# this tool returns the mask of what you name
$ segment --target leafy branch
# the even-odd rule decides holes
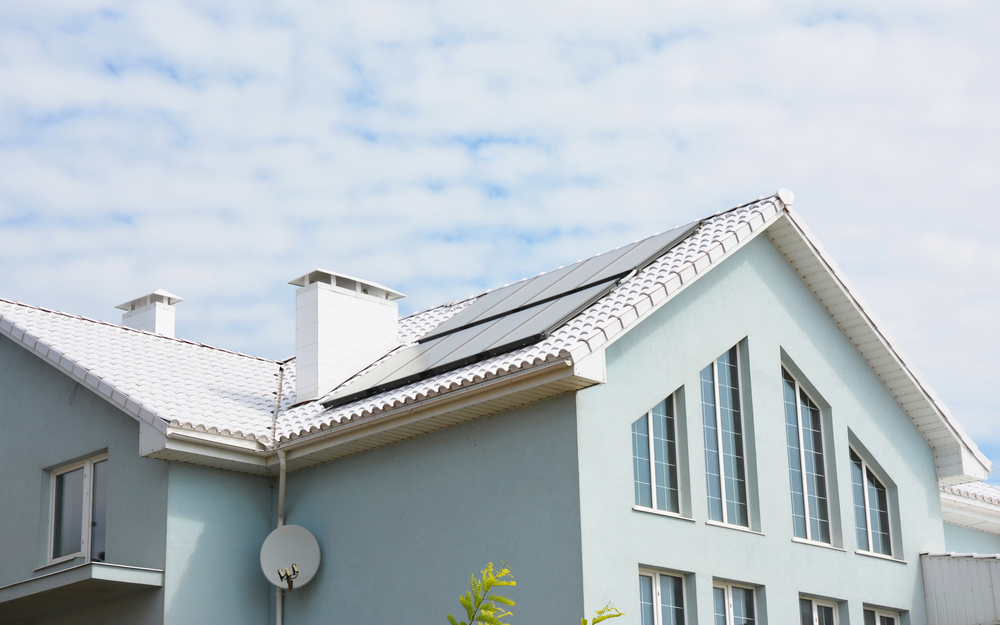
[[[471,576],[470,583],[471,591],[464,594],[459,599],[467,614],[468,622],[460,622],[450,614],[446,615],[450,625],[473,625],[478,622],[487,625],[506,625],[499,620],[512,614],[496,604],[512,607],[516,605],[514,601],[501,595],[488,595],[495,586],[515,586],[516,582],[512,579],[502,579],[506,577],[512,577],[509,570],[504,562],[501,570],[494,573],[492,561],[482,572],[482,579],[477,579],[475,575]]]
[[[590,623],[589,625],[595,625],[609,619],[625,615],[619,611],[619,610],[610,603],[603,608],[597,610],[595,617]],[[588,625],[588,622],[586,618],[581,618],[581,625]]]

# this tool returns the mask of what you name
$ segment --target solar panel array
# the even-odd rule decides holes
[[[420,339],[417,345],[399,352],[324,402],[325,407],[338,406],[401,386],[537,342],[606,294],[623,280],[661,256],[701,225],[698,221],[526,280],[491,291]]]

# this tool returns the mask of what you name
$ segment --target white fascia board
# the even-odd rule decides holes
[[[85,367],[66,355],[51,347],[16,324],[0,316],[0,333],[37,356],[60,372],[86,387],[105,400],[140,423],[146,423],[166,434],[167,426],[166,421],[158,417],[155,411],[108,383]]]
[[[452,411],[475,405],[498,397],[575,376],[576,372],[571,359],[561,359],[514,373],[483,381],[410,404],[368,416],[344,421],[332,427],[310,435],[302,436],[280,444],[278,448],[286,452],[289,461],[372,434],[376,430],[385,431]],[[580,380],[588,385],[600,383],[588,377]]]
[[[859,314],[867,323],[878,339],[881,347],[901,368],[914,391],[932,407],[941,423],[957,443],[963,447],[963,461],[962,474],[969,477],[967,481],[978,481],[984,479],[985,475],[991,472],[991,464],[988,458],[983,454],[931,388],[889,335],[883,330],[880,322],[858,294],[846,276],[841,273],[838,266],[808,229],[800,217],[789,207],[785,207],[785,212],[791,226],[800,235],[829,273]],[[938,475],[939,478],[954,477]],[[918,425],[918,429],[924,430]]]
[[[940,495],[942,512],[951,514],[949,522],[982,531],[989,531],[996,534],[1000,534],[1000,506],[980,500],[964,497],[950,493],[941,492]],[[984,530],[984,526],[993,528]]]

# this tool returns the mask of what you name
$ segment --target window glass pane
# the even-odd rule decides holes
[[[800,625],[813,625],[812,602],[806,599],[800,599]]]
[[[720,414],[723,446],[722,453],[728,522],[736,525],[749,526],[743,452],[742,426],[741,422],[737,357],[737,348],[733,347],[730,351],[719,358],[718,363]]]
[[[887,495],[885,488],[869,470],[867,473],[868,499],[872,528],[872,551],[891,556],[891,548],[889,530]]]
[[[803,486],[801,470],[797,408],[795,394],[795,382],[787,372],[782,368],[786,432],[787,452],[790,476],[792,515],[794,536],[807,539]]]
[[[876,617],[874,611],[868,610],[864,610],[864,625],[878,625],[876,621]]]
[[[640,597],[641,625],[654,625],[653,584],[652,577],[649,576],[639,575]]]
[[[78,552],[82,549],[83,501],[84,468],[80,468],[58,475],[55,480],[55,508],[53,516],[54,526],[52,558],[56,558]]]
[[[895,625],[895,618],[886,616],[880,616],[880,625]]]
[[[863,481],[863,467],[860,459],[852,449],[850,453],[851,464],[852,486],[854,502],[854,511],[856,530],[858,549],[866,551],[869,550],[867,531],[867,520],[865,508],[865,493]],[[874,613],[871,614],[873,620],[871,625],[875,625],[874,620]]]
[[[679,501],[677,485],[676,444],[673,409],[673,398],[668,398],[652,409],[654,462],[654,480],[656,491],[656,505],[659,509],[674,512],[679,512]]]
[[[834,616],[834,608],[830,606],[817,605],[818,625],[835,625]]]
[[[811,539],[823,542],[830,542],[830,536],[824,460],[823,455],[820,409],[804,393],[800,391],[803,449],[805,464],[805,475],[807,481]]]
[[[662,618],[662,625],[684,625],[683,596],[683,579],[679,577],[664,575],[660,575],[661,608]]]
[[[713,588],[714,610],[714,621],[715,625],[727,625],[726,604],[726,593],[724,588]]]
[[[754,613],[753,590],[744,588],[732,587],[733,614],[733,625],[753,625],[755,622]]]
[[[640,419],[632,424],[632,441],[635,497],[635,504],[647,507],[652,507],[651,483],[649,453],[649,445],[647,415],[643,415]]]
[[[716,521],[723,521],[721,486],[716,419],[715,396],[715,383],[712,364],[701,371],[701,382],[705,451],[705,459],[709,518]]]
[[[107,461],[101,461],[93,464],[92,506],[91,561],[105,562],[106,517],[107,497]]]

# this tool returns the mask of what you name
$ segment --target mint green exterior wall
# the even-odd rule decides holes
[[[3,433],[0,473],[5,477],[0,484],[0,551],[3,555],[0,576],[0,587],[83,563],[83,558],[37,570],[47,562],[50,469],[106,451],[108,455],[108,487],[106,560],[111,563],[158,569],[164,568],[167,500],[167,463],[138,457],[139,423],[6,337],[0,337],[0,423]],[[162,623],[163,589],[151,589],[74,614],[66,614],[45,622],[104,623]]]
[[[169,625],[187,625],[193,623],[211,623],[215,625],[245,625],[274,623],[274,614],[272,604],[273,588],[262,575],[259,562],[260,547],[273,527],[272,512],[273,479],[178,463],[170,463],[168,504],[166,514],[166,551],[164,624]]]
[[[1000,536],[990,533],[951,524],[944,523],[945,551],[960,553],[1000,554]]]
[[[317,537],[322,550],[322,562],[315,580],[285,598],[285,622],[342,625],[394,623],[444,623],[447,612],[465,620],[458,596],[469,589],[469,577],[491,562],[497,567],[506,560],[518,584],[507,594],[517,602],[512,623],[578,623],[583,608],[574,395],[569,394],[520,409],[484,418],[288,475],[285,522],[306,527]]]
[[[713,577],[756,586],[761,623],[780,625],[798,622],[799,593],[843,601],[841,614],[860,625],[864,603],[905,611],[904,622],[926,622],[918,552],[945,547],[932,449],[777,249],[762,235],[607,349],[608,383],[578,393],[580,457],[589,460],[580,464],[584,604],[588,613],[610,601],[632,616],[639,613],[637,570],[641,567],[686,573],[690,623],[711,623]],[[741,340],[747,462],[752,533],[708,524],[699,372]],[[834,548],[792,542],[793,535],[781,381],[781,363],[789,365],[823,408]],[[634,510],[630,424],[674,391],[680,391],[682,481],[688,521]],[[890,487],[897,561],[856,554],[848,440],[870,453]]]

